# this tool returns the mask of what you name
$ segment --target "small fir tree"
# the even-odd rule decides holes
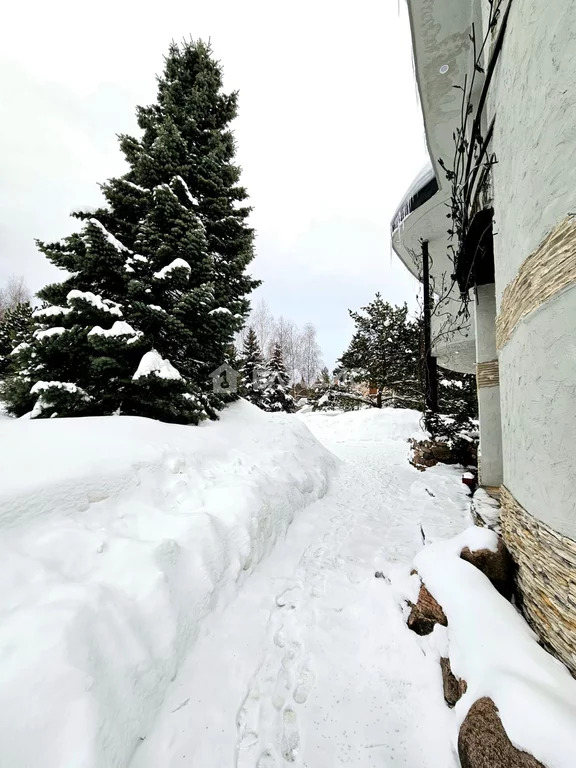
[[[18,303],[14,306],[6,309],[0,322],[0,378],[9,375],[11,352],[22,344],[29,344],[32,340],[32,335],[34,324],[32,316],[33,311],[30,302],[27,301]]]
[[[240,392],[243,397],[260,408],[264,408],[265,404],[264,393],[266,386],[268,372],[266,368],[256,333],[252,327],[250,327],[245,339],[240,360],[241,386]]]
[[[26,301],[15,305],[5,311],[0,326],[0,399],[9,404],[12,400],[19,404],[17,410],[11,412],[19,417],[33,408],[35,398],[30,392],[32,381],[24,364],[24,359],[30,359],[30,350],[34,340],[33,334],[34,326],[32,305]]]
[[[425,427],[435,441],[446,443],[450,447],[452,460],[463,465],[477,464],[477,450],[479,439],[477,419],[478,415],[476,380],[474,375],[455,372],[438,367],[438,390],[439,412],[434,414],[426,412],[424,422]]]
[[[420,335],[419,322],[409,319],[407,304],[395,307],[384,301],[378,292],[373,301],[358,312],[348,312],[355,323],[355,332],[348,348],[339,361],[343,368],[354,373],[356,379],[373,386],[377,389],[376,406],[381,407],[384,396],[388,396],[390,404],[395,404],[404,407],[419,407],[423,401],[421,387],[420,356]]]
[[[289,378],[283,360],[282,347],[275,343],[272,356],[268,363],[268,376],[266,386],[263,395],[264,406],[267,411],[281,411],[292,413],[295,408],[294,399],[288,391],[289,387]]]
[[[331,377],[327,368],[323,368],[319,379],[315,384],[309,395],[308,399],[314,411],[328,411],[339,410],[346,411],[357,410],[363,407],[368,407],[373,403],[356,391],[355,380],[359,377],[357,373],[352,373],[341,368],[337,368]]]

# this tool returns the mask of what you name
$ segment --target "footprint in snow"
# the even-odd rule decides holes
[[[297,757],[300,745],[300,738],[297,725],[297,719],[295,711],[290,708],[286,708],[283,713],[282,757],[288,762],[295,762]]]
[[[272,703],[276,710],[282,709],[290,692],[291,686],[291,681],[288,673],[282,666],[278,673],[274,691],[272,697]]]
[[[241,706],[237,716],[236,722],[238,734],[237,745],[239,750],[246,750],[251,748],[259,742],[258,730],[260,701],[260,693],[258,689],[254,688],[249,691]]]
[[[260,757],[256,766],[256,768],[276,768],[277,764],[276,760],[271,750],[265,750]]]
[[[293,696],[295,702],[301,704],[305,703],[315,682],[315,676],[308,666],[302,666],[299,671],[296,687]]]
[[[287,642],[286,635],[283,624],[277,630],[274,635],[273,641],[275,645],[279,648],[284,648]]]
[[[325,594],[326,590],[326,577],[323,573],[314,578],[310,591],[311,596],[316,597],[321,597]]]
[[[302,645],[297,641],[293,641],[289,643],[281,661],[282,666],[288,673],[294,668],[295,661],[301,653]]]
[[[301,596],[302,589],[300,586],[296,585],[285,590],[276,597],[276,605],[280,608],[288,608],[291,610],[297,609]]]

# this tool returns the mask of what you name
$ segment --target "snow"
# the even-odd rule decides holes
[[[121,179],[122,183],[123,183],[140,192],[148,192],[149,190],[139,185],[127,180],[123,178]]]
[[[167,360],[161,357],[154,349],[144,354],[133,377],[134,380],[152,374],[165,379],[181,379],[182,377],[176,368]]]
[[[0,421],[0,611],[0,704],[3,714],[0,753],[8,766],[107,768],[223,768],[338,767],[457,768],[454,738],[469,700],[490,691],[516,743],[545,748],[547,768],[574,766],[574,745],[564,740],[575,703],[574,682],[563,667],[539,648],[525,622],[474,567],[458,558],[462,546],[496,548],[495,533],[470,526],[469,501],[458,467],[439,465],[421,474],[407,463],[407,437],[422,436],[418,412],[379,408],[347,413],[265,414],[241,400],[223,412],[220,421],[190,428],[131,417]],[[407,629],[400,605],[407,591],[415,600],[420,578],[409,574],[415,557],[420,572],[441,597],[450,624],[421,639]],[[469,692],[453,711],[444,704],[438,656],[449,651],[455,672],[468,680]]]
[[[67,300],[69,304],[76,299],[86,301],[96,308],[113,315],[122,316],[120,304],[107,299],[104,299],[100,296],[88,291],[82,291],[74,289],[69,292],[67,296]]]
[[[72,311],[69,307],[52,306],[48,306],[48,307],[37,309],[33,312],[33,317],[37,318],[42,317],[50,317],[64,314],[64,315],[68,314]]]
[[[142,332],[136,330],[128,323],[124,321],[115,321],[111,328],[106,330],[97,325],[89,331],[88,336],[99,336],[110,337],[129,336],[135,339],[142,336]]]
[[[487,493],[483,488],[479,487],[474,494],[471,505],[473,513],[477,515],[485,524],[492,528],[497,530],[499,528],[500,512],[500,508],[498,502]]]
[[[246,581],[207,617],[199,638],[169,690],[153,728],[145,734],[129,768],[183,768],[187,766],[267,768],[289,765],[317,768],[392,766],[403,768],[457,768],[450,739],[451,713],[444,704],[438,662],[422,653],[418,638],[406,628],[397,591],[388,578],[399,570],[408,576],[412,558],[421,547],[421,524],[430,540],[452,535],[469,525],[467,497],[456,468],[437,466],[422,475],[408,464],[406,438],[419,430],[420,413],[373,409],[365,412],[272,417],[304,422],[341,460],[326,497],[297,513],[287,535]]]
[[[191,269],[190,265],[183,258],[177,258],[169,264],[154,274],[154,278],[162,279],[171,272],[176,269],[185,269],[189,272]]]
[[[19,353],[27,349],[31,346],[29,343],[25,342],[21,342],[15,347],[11,350],[10,355],[14,355]]]
[[[415,565],[425,583],[442,606],[448,619],[447,630],[451,667],[455,675],[467,680],[468,690],[455,707],[456,718],[454,736],[473,702],[484,696],[492,697],[509,737],[515,746],[532,754],[548,768],[572,768],[576,763],[576,683],[565,667],[540,646],[535,635],[513,605],[498,593],[479,570],[458,556],[464,545],[476,550],[485,546],[495,549],[497,538],[495,532],[475,527],[450,540],[426,547],[415,559]]]
[[[105,236],[108,242],[118,250],[130,252],[130,249],[124,245],[113,235],[108,231],[100,221],[95,218],[90,218],[89,222],[100,229]]]
[[[295,513],[324,494],[335,461],[298,420],[288,416],[266,414],[241,401],[225,411],[219,422],[193,427],[165,424],[135,417],[103,417],[31,421],[2,420],[0,427],[0,544],[1,600],[0,649],[1,762],[7,766],[124,768],[150,730],[165,693],[208,618],[238,590],[286,530]],[[220,638],[229,656],[236,640],[233,634]],[[215,767],[216,759],[202,764]]]
[[[70,393],[81,394],[87,400],[88,396],[82,388],[75,384],[70,382],[52,381],[39,381],[34,384],[30,390],[30,394],[40,394],[54,388],[65,390]]]
[[[180,182],[183,187],[186,194],[189,200],[193,205],[198,206],[199,204],[197,198],[193,196],[186,182],[180,175],[176,175],[174,178]]]
[[[210,315],[217,314],[228,314],[232,315],[232,311],[225,307],[217,307],[209,312],[208,314]]]
[[[67,329],[63,327],[52,327],[47,329],[43,330],[38,329],[34,331],[33,336],[37,339],[41,340],[41,339],[63,334]]]

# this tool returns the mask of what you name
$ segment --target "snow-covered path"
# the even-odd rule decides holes
[[[439,467],[421,474],[408,465],[406,438],[418,428],[414,412],[388,411],[330,415],[311,414],[304,417],[310,429],[343,461],[326,497],[298,513],[286,536],[235,592],[227,592],[204,624],[195,646],[172,684],[154,728],[143,737],[130,768],[190,766],[197,768],[271,768],[291,765],[311,768],[368,767],[451,768],[457,765],[450,741],[450,714],[442,699],[438,663],[424,655],[418,638],[406,629],[397,597],[386,576],[406,569],[422,544],[422,529],[428,542],[456,534],[468,524],[466,497],[456,469]]]

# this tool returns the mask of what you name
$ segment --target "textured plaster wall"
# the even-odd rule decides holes
[[[505,41],[491,88],[489,111],[496,115],[493,145],[498,161],[493,170],[495,209],[495,247],[497,300],[499,305],[503,289],[514,277],[522,262],[569,212],[576,210],[576,3],[571,0],[513,0]]]
[[[576,286],[563,292],[521,321],[500,353],[500,368],[504,470],[504,483],[520,504],[530,513],[564,535],[576,540],[576,469],[575,452],[576,430]]]
[[[576,206],[576,2],[565,0],[513,0],[506,36],[490,92],[487,116],[496,117],[493,147],[498,161],[493,170],[495,225],[496,302],[499,310],[505,286],[513,280],[523,262]],[[504,483],[528,512],[566,535],[576,539],[576,463],[573,457],[576,432],[576,291],[575,287],[552,299],[521,321],[499,354],[504,474]]]

